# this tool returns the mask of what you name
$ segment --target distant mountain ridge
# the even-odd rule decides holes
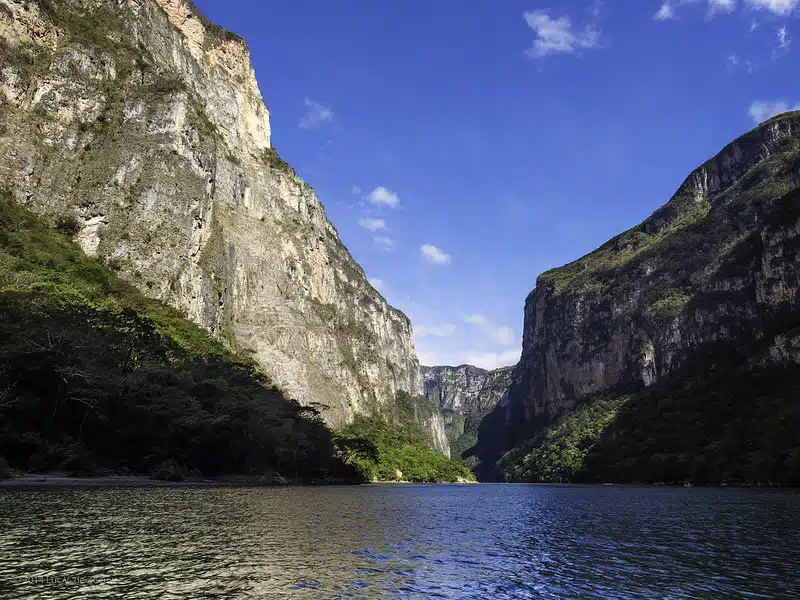
[[[456,367],[446,366],[420,366],[425,396],[441,410],[444,420],[452,457],[468,458],[461,455],[473,447],[477,438],[477,429],[481,419],[507,398],[507,389],[511,382],[511,366],[491,371],[469,365],[461,365]]]

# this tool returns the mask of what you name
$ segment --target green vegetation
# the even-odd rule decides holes
[[[573,411],[567,413],[554,423],[540,432],[533,438],[504,455],[498,465],[504,481],[546,482],[561,483],[573,481],[584,471],[586,455],[593,449],[608,426],[616,418],[617,412],[629,398],[624,396],[610,399],[602,397],[592,399],[583,403]]]
[[[757,351],[752,347],[714,344],[695,351],[683,369],[653,387],[629,396],[592,398],[504,456],[499,464],[501,477],[512,481],[577,482],[616,482],[663,483],[800,484],[800,438],[797,434],[797,425],[800,421],[800,384],[795,369],[781,366],[749,367],[746,359]]]
[[[637,267],[650,258],[656,257],[666,263],[672,260],[680,261],[686,250],[696,246],[692,241],[706,232],[710,224],[704,221],[711,207],[707,202],[697,202],[687,189],[682,188],[656,216],[656,220],[665,222],[663,226],[649,233],[644,223],[617,236],[593,252],[567,265],[543,273],[539,279],[540,283],[552,285],[556,293],[568,291],[576,293],[599,293],[605,291],[610,281],[615,284],[633,282],[638,279]]]
[[[37,73],[44,71],[49,64],[49,58],[42,49],[34,44],[19,43],[14,45],[9,45],[5,39],[0,39],[0,59],[3,64],[13,67],[24,81],[28,81]]]
[[[195,15],[201,22],[205,28],[207,33],[207,38],[206,43],[208,46],[208,39],[222,41],[235,41],[247,46],[246,41],[241,36],[234,32],[230,31],[208,19],[197,7],[192,0],[188,0],[188,4],[192,9]]]
[[[682,289],[670,288],[662,288],[655,291],[647,303],[647,311],[650,316],[656,318],[669,318],[679,313],[691,300],[691,296]]]
[[[68,217],[58,218],[59,229],[12,202],[7,192],[0,193],[0,453],[11,467],[22,470],[89,472],[123,469],[173,479],[192,474],[214,475],[230,473],[253,474],[280,471],[288,476],[318,481],[331,478],[358,480],[355,471],[336,457],[331,435],[315,411],[285,397],[249,360],[233,354],[177,311],[144,297],[99,260],[87,257],[62,231],[74,230]]]
[[[734,141],[737,156],[752,157],[730,162],[731,145],[716,165],[705,165],[709,174],[728,169],[709,202],[695,195],[696,178],[687,180],[670,202],[637,227],[627,231],[578,261],[544,274],[539,280],[548,296],[573,295],[569,300],[552,300],[550,311],[580,298],[588,314],[612,313],[629,300],[632,308],[623,318],[605,317],[593,319],[580,331],[588,354],[609,341],[607,336],[632,326],[657,342],[656,349],[671,353],[676,346],[665,344],[665,321],[681,317],[676,326],[683,339],[677,345],[712,339],[671,356],[674,365],[683,365],[647,389],[634,389],[630,395],[607,391],[604,397],[583,399],[577,408],[554,423],[504,423],[499,414],[491,414],[481,426],[481,461],[488,471],[496,464],[500,471],[481,476],[527,481],[628,482],[766,484],[800,484],[800,384],[796,363],[797,341],[800,330],[800,306],[793,292],[797,285],[798,223],[800,216],[800,191],[793,189],[800,160],[800,140],[796,135],[783,138],[765,155],[763,130]],[[499,430],[516,446],[499,458],[509,448],[494,441]],[[798,118],[795,113],[776,117],[772,122]],[[621,385],[634,385],[634,370]]]
[[[765,483],[800,484],[800,437],[796,434],[800,419],[800,385],[795,368],[787,366],[749,367],[746,358],[757,354],[737,348],[714,345],[693,354],[685,368],[660,384],[633,396],[619,411],[585,459],[585,471],[579,478],[585,481],[630,481],[676,483]]]
[[[472,415],[460,416],[462,415],[454,415],[457,420],[463,421],[463,432],[458,435],[451,435],[449,440],[450,444],[451,456],[466,459],[468,455],[468,451],[477,444],[478,431],[481,415],[477,418]],[[462,430],[462,427],[456,426],[454,433]]]
[[[90,13],[81,12],[77,4],[65,2],[61,0],[36,0],[43,15],[57,25],[67,36],[69,42],[109,55],[115,60],[118,71],[130,71],[142,52],[140,48],[133,46],[130,42],[133,37],[128,36],[127,24],[112,3],[101,3],[94,7]]]
[[[643,223],[613,238],[593,252],[565,266],[547,271],[540,276],[539,283],[551,287],[556,294],[604,292],[611,284],[616,291],[639,284],[645,264],[655,265],[657,271],[668,275],[673,282],[702,272],[712,273],[722,260],[727,243],[733,243],[741,232],[739,225],[746,216],[753,218],[767,204],[787,193],[787,182],[799,166],[800,142],[795,135],[780,141],[770,155],[757,163],[734,184],[719,194],[726,199],[715,202],[713,208],[708,201],[698,201],[690,177],[679,189],[671,200]],[[757,149],[747,149],[748,144],[758,146],[764,139],[756,134],[742,137],[735,142],[741,152],[757,154]],[[792,112],[774,118],[771,122],[797,118]],[[666,308],[673,309],[678,305],[672,304]]]
[[[439,408],[423,396],[415,396],[403,391],[398,391],[395,398],[395,409],[394,420],[407,438],[425,443],[429,446],[433,446],[434,441],[426,430],[425,425],[430,423],[438,416]]]
[[[392,425],[380,418],[358,416],[353,423],[344,428],[335,438],[335,442],[341,450],[343,457],[356,467],[358,471],[365,479],[373,481],[454,482],[461,480],[474,480],[473,475],[464,464],[448,459],[442,454],[427,447],[420,436],[417,428]]]
[[[271,168],[282,171],[291,175],[296,175],[294,170],[278,153],[274,147],[271,147],[264,150],[262,158],[263,162]]]

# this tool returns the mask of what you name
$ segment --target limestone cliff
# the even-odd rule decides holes
[[[474,445],[480,420],[500,403],[505,401],[511,380],[511,367],[488,371],[468,364],[455,367],[447,366],[421,367],[421,372],[425,396],[433,403],[438,405],[443,415],[447,437],[450,441],[451,453],[455,458]]]
[[[543,274],[526,301],[522,358],[514,374],[506,417],[512,426],[549,422],[592,394],[610,390],[639,389],[657,383],[683,365],[691,352],[712,343],[727,343],[739,348],[752,348],[755,341],[760,349],[748,358],[751,364],[772,362],[793,365],[800,363],[800,335],[794,325],[800,312],[800,199],[800,112],[777,116],[735,141],[690,175],[670,201],[639,225],[613,239],[594,252],[566,266]]]
[[[0,176],[17,201],[41,214],[78,221],[77,239],[87,254],[100,256],[145,293],[180,309],[226,344],[252,354],[277,384],[303,403],[327,405],[322,416],[335,427],[350,421],[356,412],[392,414],[397,390],[422,393],[410,322],[372,287],[337,235],[314,191],[278,156],[271,144],[269,114],[258,87],[246,44],[237,36],[210,23],[186,0],[0,0]]]

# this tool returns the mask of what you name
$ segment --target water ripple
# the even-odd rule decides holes
[[[800,493],[792,491],[479,485],[475,486],[366,486],[349,488],[25,490],[0,492],[0,597],[43,600],[80,597],[89,599],[320,598],[407,598],[524,599],[607,598],[611,599],[800,598]]]

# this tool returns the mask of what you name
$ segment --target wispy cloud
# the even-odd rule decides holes
[[[779,28],[777,32],[778,42],[778,49],[786,49],[792,41],[788,37],[788,31],[786,26],[782,26],[784,27]]]
[[[785,16],[791,14],[800,2],[800,0],[746,0],[747,4],[751,7],[757,10],[765,10],[781,16]]]
[[[748,111],[750,116],[754,123],[758,124],[776,115],[792,110],[800,110],[800,104],[790,105],[790,103],[782,99],[773,101],[754,101],[750,106]]]
[[[464,321],[481,329],[482,331],[492,343],[503,346],[510,346],[516,343],[516,337],[513,328],[502,326],[496,326],[490,323],[488,319],[483,315],[479,314],[472,314],[464,317]]]
[[[369,231],[376,231],[388,229],[385,220],[383,219],[365,217],[358,220],[359,226]]]
[[[735,0],[709,0],[709,14],[713,16],[720,13],[730,13],[734,11],[736,7],[736,3]]]
[[[428,366],[436,366],[447,365],[454,366],[468,364],[490,370],[502,367],[515,365],[521,356],[521,349],[511,349],[498,352],[479,350],[472,350],[464,352],[443,352],[436,350],[423,349],[417,352],[420,364]]]
[[[753,10],[769,12],[779,16],[786,16],[792,13],[799,4],[800,0],[744,0],[740,2],[736,0],[707,0],[708,14],[711,18],[719,14],[729,14],[734,12],[738,6],[742,5]],[[676,12],[677,8],[688,5],[701,5],[701,0],[665,0],[654,15],[654,19],[663,21],[676,18]],[[756,23],[752,22],[750,32],[757,27]]]
[[[372,190],[366,199],[372,204],[377,205],[387,206],[391,208],[395,208],[400,205],[400,200],[397,194],[382,186],[379,186]]]
[[[352,194],[357,196],[361,195],[363,190],[362,189],[359,185],[354,185],[351,190]]]
[[[451,256],[436,246],[429,244],[423,244],[420,249],[421,253],[426,260],[431,263],[440,265],[449,264],[451,261]]]
[[[487,321],[486,317],[482,315],[478,314],[472,314],[464,317],[464,321],[469,324],[478,325],[484,325]]]
[[[302,118],[299,124],[300,128],[308,130],[317,128],[325,123],[332,122],[334,118],[334,114],[331,108],[309,98],[305,98],[304,105],[308,110],[306,116]]]
[[[669,2],[664,2],[656,13],[655,13],[653,19],[661,21],[668,20],[674,18],[674,12],[672,4]]]
[[[415,334],[420,337],[449,337],[454,335],[457,329],[455,325],[451,324],[442,324],[444,325],[432,326],[419,325],[414,327]]]
[[[466,363],[486,369],[496,369],[502,367],[515,365],[519,360],[521,353],[521,349],[513,349],[501,352],[471,352],[466,355]]]
[[[553,54],[577,54],[580,50],[596,48],[599,44],[600,38],[600,31],[596,26],[590,24],[576,31],[569,17],[551,18],[545,10],[524,11],[523,18],[536,35],[532,46],[525,53],[532,58],[541,58]]]
[[[376,278],[371,278],[370,277],[369,282],[376,290],[380,291],[382,290],[384,286],[384,282],[382,279]]]
[[[390,251],[394,246],[394,241],[391,237],[385,236],[373,236],[373,240],[375,244],[381,248],[386,251]]]

